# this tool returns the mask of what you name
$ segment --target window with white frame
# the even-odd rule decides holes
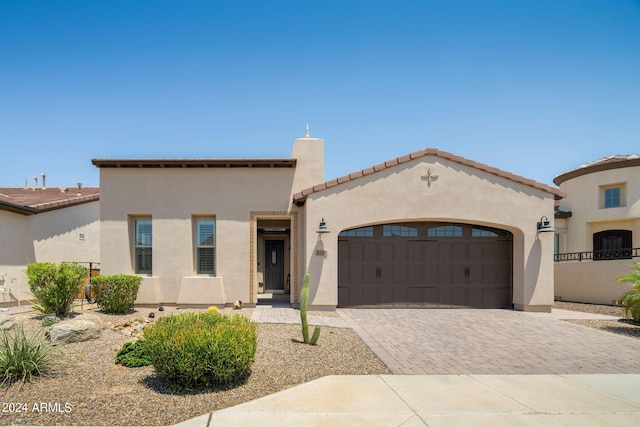
[[[211,218],[199,218],[195,220],[196,230],[196,269],[198,274],[210,274],[215,275],[215,238],[216,234],[215,229],[215,220]]]
[[[136,274],[152,274],[152,219],[134,219],[134,226],[135,230],[134,251],[134,269]]]

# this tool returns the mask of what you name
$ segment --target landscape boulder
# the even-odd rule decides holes
[[[12,328],[15,324],[15,322],[13,321],[11,316],[3,315],[1,316],[0,317],[0,328],[4,330],[8,330]]]
[[[60,343],[68,343],[81,342],[100,337],[101,333],[101,328],[94,322],[87,320],[82,320],[72,319],[70,320],[65,320],[53,325],[46,334],[46,335],[53,344]]]

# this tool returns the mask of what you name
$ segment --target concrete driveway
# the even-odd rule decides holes
[[[529,313],[507,310],[441,309],[424,310],[418,309],[338,309],[339,313],[349,327],[353,328],[394,374],[415,374],[419,375],[448,374],[625,374],[640,373],[640,340],[622,336],[566,322],[563,317],[590,317],[566,311],[566,316],[562,316],[563,310],[556,310],[552,313]]]

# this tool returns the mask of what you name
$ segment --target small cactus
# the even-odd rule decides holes
[[[321,330],[319,326],[315,326],[315,328],[311,339],[309,339],[308,325],[307,316],[307,307],[308,303],[309,287],[310,275],[307,273],[304,278],[301,294],[300,312],[302,325],[303,342],[312,345],[316,345],[318,339],[320,335]]]
[[[215,306],[211,306],[207,308],[206,312],[209,314],[216,315],[214,314],[219,314],[219,309]]]

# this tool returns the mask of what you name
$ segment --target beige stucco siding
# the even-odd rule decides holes
[[[25,271],[27,264],[33,262],[100,262],[100,254],[99,201],[63,208],[62,209],[43,212],[36,215],[24,215],[0,211],[0,234],[3,242],[0,246],[0,303],[16,301],[18,294],[17,289],[20,288],[20,300],[30,299]],[[12,288],[12,293],[1,290]]]
[[[572,217],[567,220],[567,227],[566,246],[562,251],[571,252],[589,251],[593,249],[592,237],[595,232],[612,229],[627,229],[633,231],[633,247],[640,247],[640,185],[636,185],[640,180],[640,167],[627,167],[596,172],[584,175],[568,180],[560,185],[561,190],[568,194],[566,199],[562,200],[560,205],[561,209],[572,212]],[[625,188],[624,206],[613,208],[600,208],[600,202],[601,196],[600,187],[605,186],[626,183]]]
[[[536,224],[543,215],[553,219],[554,199],[550,193],[461,164],[434,156],[427,156],[308,195],[304,209],[308,225],[304,232],[306,252],[305,267],[312,275],[311,299],[314,306],[335,306],[337,302],[337,237],[340,231],[365,225],[413,220],[458,222],[484,225],[504,229],[513,233],[513,273],[514,303],[517,308],[532,310],[549,308],[553,302],[553,237],[551,233],[536,233]],[[314,229],[323,216],[332,232],[319,238]],[[438,177],[429,184],[425,177],[429,171]],[[326,250],[326,257],[316,255],[316,249]]]
[[[636,248],[640,247],[640,166],[631,166],[586,173],[560,183],[561,190],[568,194],[560,203],[561,210],[572,212],[572,217],[558,221],[558,233],[560,237],[560,253],[589,252],[593,250],[593,233],[609,230],[632,230],[632,246]],[[562,300],[610,304],[619,298],[622,293],[628,289],[625,285],[617,283],[615,279],[620,276],[631,272],[632,259],[598,261],[586,260],[579,262],[560,262],[555,265],[555,295]],[[601,187],[620,185],[624,188],[622,206],[613,208],[603,208]]]
[[[133,219],[140,216],[150,217],[153,222],[153,273],[151,278],[146,278],[138,303],[178,302],[178,295],[186,295],[184,287],[195,282],[182,279],[196,277],[194,259],[194,233],[193,218],[199,216],[214,217],[216,221],[216,280],[210,280],[214,286],[223,286],[226,301],[201,302],[222,304],[239,300],[249,301],[250,217],[252,211],[286,211],[290,210],[293,169],[252,168],[144,169],[116,169],[102,168],[101,172],[102,222],[102,250],[110,255],[102,263],[103,274],[133,273]],[[146,289],[153,286],[154,290]]]

